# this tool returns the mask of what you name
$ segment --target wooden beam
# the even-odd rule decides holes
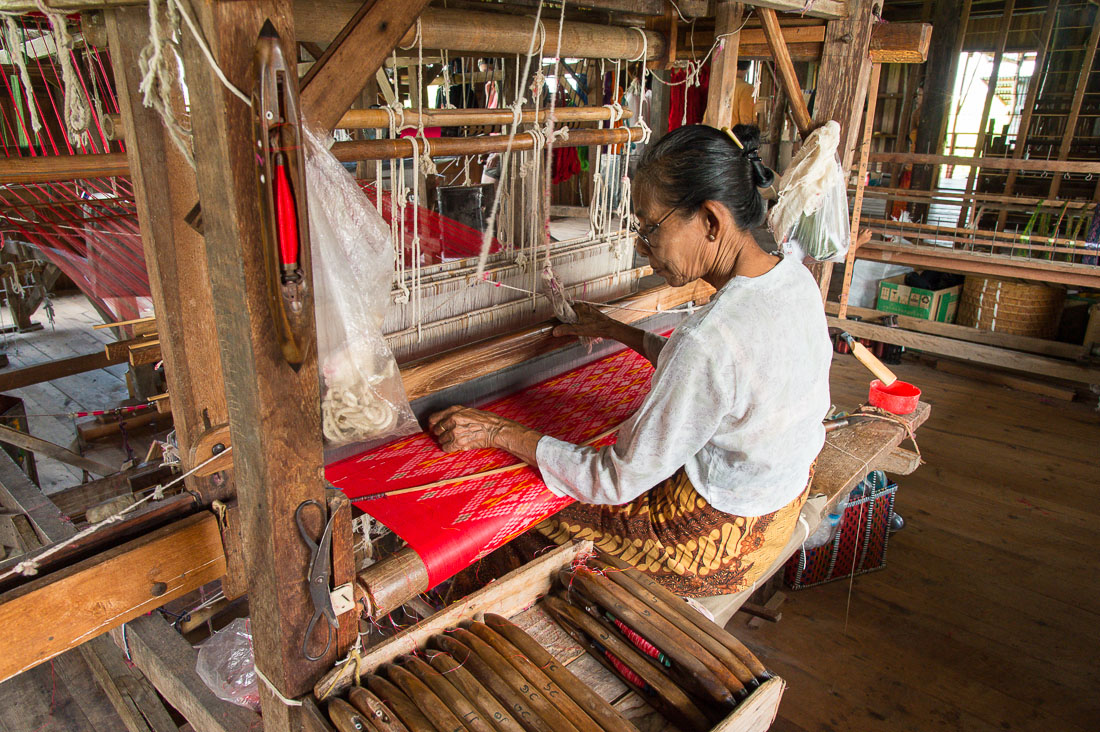
[[[1015,6],[1015,0],[1006,0],[1005,7],[1000,26],[998,43],[993,60],[993,67],[986,93],[973,157],[978,158],[984,157],[985,147],[988,132],[987,124],[997,87],[1006,44],[1010,29]],[[965,190],[965,194],[970,194],[974,189],[978,166],[970,165]],[[958,220],[958,226],[966,225],[973,205],[969,202],[960,208]]]
[[[890,63],[919,64],[927,62],[933,29],[930,23],[877,23],[873,29],[870,42],[871,62],[876,63]]]
[[[127,362],[126,356],[111,358],[101,351],[89,354],[51,361],[14,370],[0,373],[0,392],[5,392],[48,381],[103,368],[115,364]]]
[[[1100,173],[1100,162],[1084,161],[1064,161],[1037,159],[1024,159],[985,157],[978,159],[967,157],[932,154],[873,152],[869,158],[871,162],[900,163],[907,163],[915,165],[933,165],[978,166],[984,168],[1003,170],[1021,170],[1047,172],[1094,174]]]
[[[922,63],[927,59],[932,33],[932,25],[925,23],[878,23],[871,32],[870,59],[873,63]],[[779,19],[782,35],[792,59],[796,61],[818,61],[821,57],[826,28],[825,24],[805,25],[784,25],[788,20],[784,17]],[[772,58],[763,28],[747,27],[740,31],[739,58]],[[693,42],[673,50],[672,60],[685,61],[701,58],[713,43],[714,33],[707,31],[698,31],[689,36]]]
[[[792,115],[800,135],[804,138],[811,132],[814,126],[785,41],[774,10],[765,7],[758,10],[763,26],[765,36],[774,61],[782,87],[790,105]]]
[[[0,595],[0,623],[18,643],[10,644],[0,656],[0,680],[4,680],[225,575],[225,563],[216,517],[203,512],[62,570],[39,578]],[[111,602],[103,602],[102,595],[110,587]]]
[[[322,134],[330,132],[360,94],[366,80],[373,76],[407,30],[414,24],[429,0],[406,0],[400,3],[386,0],[365,0],[302,80],[301,101],[305,122]]]
[[[952,105],[952,93],[957,73],[958,63],[968,24],[972,0],[955,0],[936,0],[932,21],[933,32],[928,55],[929,60],[925,68],[924,91],[914,151],[920,154],[939,154],[942,149]],[[912,189],[931,190],[938,176],[937,169],[914,167],[912,174]],[[914,220],[924,220],[928,207],[918,206],[912,211]]]
[[[708,91],[707,104],[702,123],[718,128],[730,126],[738,77],[737,73],[739,38],[739,29],[742,23],[743,5],[732,0],[718,0],[715,17],[715,35],[725,35],[723,42],[713,55],[710,65],[711,73]]]
[[[274,334],[272,309],[268,299],[257,187],[252,112],[215,77],[206,58],[185,33],[184,63],[191,95],[191,119],[195,136],[197,177],[215,309],[216,330],[229,406],[229,416],[243,545],[248,564],[250,606],[256,666],[285,697],[301,696],[336,659],[335,644],[316,662],[302,656],[306,628],[314,612],[308,592],[309,553],[295,522],[295,511],[306,501],[317,501],[321,510],[305,512],[306,529],[317,537],[328,515],[324,492],[320,408],[311,273],[306,266],[299,335],[304,360],[296,370],[287,363]],[[273,23],[286,58],[295,59],[296,42],[289,0],[228,1],[198,3],[193,7],[217,65],[236,86],[251,90],[254,82],[253,55],[263,23]],[[266,684],[260,690],[265,731],[282,732],[298,728],[300,712],[279,702]],[[300,261],[308,261],[308,239],[304,239]],[[290,93],[298,80],[288,79]]]
[[[572,344],[554,336],[552,332],[555,322],[541,324],[518,332],[495,337],[464,347],[418,360],[401,366],[401,373],[407,396],[413,400],[520,363]],[[604,312],[622,322],[633,323],[647,316],[644,310],[666,310],[687,302],[708,300],[714,290],[700,280],[684,287],[674,288],[664,286],[600,307]]]
[[[1028,88],[1012,152],[1012,159],[1022,159],[1026,149],[1033,115],[1038,94],[1045,76],[1047,59],[1054,25],[1058,16],[1058,7],[1049,8],[1045,15],[1033,72]],[[1004,193],[1008,195],[1014,194],[1018,171],[1012,169],[1007,176]],[[1003,229],[1007,220],[1008,210],[1002,210],[998,217],[996,228]]]
[[[149,677],[157,682],[158,689],[173,706],[182,712],[198,732],[233,732],[244,729],[256,729],[259,725],[259,717],[240,707],[216,698],[198,677],[195,670],[196,652],[180,635],[159,616],[153,614],[131,621],[126,632],[128,654]],[[0,451],[0,504],[10,510],[24,512],[33,522],[44,543],[56,542],[70,537],[77,531],[71,523],[65,521],[62,512],[33,485],[6,454]],[[149,558],[133,553],[134,564],[120,572],[120,576],[127,578],[147,577],[150,570]],[[92,598],[109,610],[117,607],[113,597],[103,596],[121,587],[119,583],[96,587]],[[187,572],[197,571],[203,560],[204,550],[185,554],[193,566]],[[188,529],[189,524],[177,523],[171,528],[172,542],[176,541],[174,532]],[[105,657],[107,651],[94,645],[89,649],[94,655]],[[139,651],[150,647],[156,649],[153,659],[143,656]],[[220,540],[205,547],[210,552],[220,551]],[[97,563],[90,559],[86,566],[92,571]]]
[[[486,55],[527,55],[533,30],[536,34],[533,16],[441,8],[426,8],[420,16],[420,43],[424,49],[440,49]],[[637,59],[643,51],[643,43],[639,31],[626,27],[567,21],[563,25],[560,53],[557,47],[556,21],[550,33],[551,23],[544,12],[543,18],[547,29],[543,55],[582,58]],[[348,23],[361,8],[359,0],[294,0],[295,22],[301,41],[330,42]],[[661,59],[665,53],[665,35],[652,31],[644,31],[646,35],[647,60]],[[411,28],[394,45],[404,49],[416,48],[416,28]]]
[[[38,536],[44,544],[70,535],[73,531],[72,526],[36,485],[30,481],[25,474],[6,451],[0,450],[0,507],[12,513],[24,513],[33,525]]]
[[[1071,102],[1069,114],[1059,147],[1058,160],[1063,161],[1068,158],[1076,131],[1085,92],[1090,88],[1089,79],[1095,70],[1094,66],[1100,41],[1100,19],[1094,19],[1092,28],[1088,39],[1086,43],[1083,63],[1080,72],[1079,83],[1075,83],[1075,91]],[[1053,198],[1058,196],[1063,176],[1054,176],[1051,181],[1048,197]]]
[[[814,122],[821,125],[833,119],[840,124],[840,137],[837,151],[844,171],[851,169],[854,152],[854,142],[857,138],[859,120],[864,106],[870,75],[870,39],[875,22],[881,15],[882,5],[880,0],[862,0],[854,6],[853,15],[843,20],[834,20],[827,23],[826,38],[816,84],[816,95],[813,113]],[[819,266],[817,276],[823,300],[827,297],[834,264],[827,261]]]
[[[130,174],[126,153],[99,154],[74,156],[43,156],[5,159],[4,164],[0,170],[0,185],[27,184],[49,181],[58,181],[88,178],[117,176]],[[87,158],[76,163],[72,158]]]
[[[401,125],[453,127],[489,125],[510,125],[514,119],[511,109],[426,109],[422,111],[406,109],[397,120]],[[390,117],[385,109],[350,109],[341,117],[337,127],[341,129],[388,129]],[[554,116],[556,123],[610,120],[611,110],[602,106],[556,108]],[[550,112],[544,108],[539,110],[529,109],[521,111],[521,123],[545,122]],[[622,118],[629,119],[634,115],[631,110],[624,108]]]
[[[829,326],[846,330],[854,336],[903,346],[941,355],[979,362],[994,366],[1087,384],[1100,384],[1100,368],[1088,367],[1039,356],[927,334],[851,320],[845,320],[832,316],[827,316]]]
[[[367,160],[411,158],[414,143],[423,154],[425,143],[412,138],[360,140],[334,143],[331,149],[333,155],[343,162],[352,162]],[[479,135],[471,137],[442,137],[429,140],[430,153],[433,157],[442,156],[475,155],[505,151],[508,147],[508,138],[504,135]],[[617,127],[615,128],[592,129],[570,128],[569,137],[556,143],[555,147],[579,147],[637,142],[642,139],[641,127]],[[535,145],[531,136],[521,133],[514,138],[511,147],[512,152],[533,150]]]
[[[197,654],[190,644],[162,618],[155,614],[139,617],[111,631],[110,637],[149,679],[164,698],[185,717],[196,732],[232,732],[266,729],[259,715],[248,709],[217,698],[195,671]]]
[[[917,268],[939,269],[967,274],[978,274],[1084,287],[1100,287],[1100,268],[1031,258],[1004,256],[950,249],[934,246],[898,245],[872,241],[859,249],[857,258],[861,259],[907,265]]]
[[[59,445],[28,434],[5,425],[0,425],[0,443],[12,445],[31,451],[39,455],[49,457],[63,463],[99,476],[107,476],[117,472],[117,469],[75,453]]]
[[[95,680],[121,718],[128,732],[178,732],[179,728],[162,704],[154,688],[138,669],[128,666],[125,656],[106,636],[100,636],[80,646],[80,651]]]
[[[854,272],[854,265],[858,247],[858,239],[867,171],[867,163],[875,117],[882,65],[875,63],[872,68],[863,127],[855,191],[850,218],[850,242],[845,261],[846,262],[840,299],[840,318],[846,317],[850,286]],[[826,291],[822,296],[828,296]]]
[[[890,316],[896,318],[899,327],[909,330],[987,345],[1073,361],[1083,360],[1088,356],[1084,346],[1044,339],[992,331],[955,324],[933,321],[891,313],[877,309],[849,306],[848,313],[859,317],[864,320],[872,320]],[[829,300],[825,305],[826,312],[831,315],[839,315],[839,304]]]
[[[393,159],[412,156],[412,137],[396,140],[357,140],[334,143],[330,151],[340,160],[346,162],[375,159]],[[501,152],[507,148],[507,137],[498,135],[481,135],[467,138],[434,138],[429,141],[432,156],[467,155]],[[575,147],[614,144],[639,141],[642,133],[638,127],[620,127],[609,129],[570,129],[570,137],[555,144],[559,147]],[[39,166],[35,174],[29,176],[28,180],[38,182],[96,177],[100,167],[96,160],[104,155],[65,156],[66,163],[62,169],[52,164]],[[521,133],[513,140],[512,151],[533,150],[534,142],[530,136]],[[0,185],[5,182],[6,173],[0,168]],[[47,161],[51,158],[40,157],[27,159],[34,161]],[[118,175],[130,174],[128,165]],[[25,165],[20,176],[28,173]],[[29,167],[33,168],[39,164],[31,162]]]
[[[832,20],[847,18],[849,14],[849,3],[845,0],[817,0],[808,4],[804,3],[799,4],[798,0],[754,0],[749,4],[755,7],[769,9],[776,11]]]

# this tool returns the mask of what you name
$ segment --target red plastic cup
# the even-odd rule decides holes
[[[888,386],[884,386],[880,380],[876,379],[870,383],[869,398],[869,404],[894,414],[902,415],[912,413],[917,407],[921,394],[921,390],[912,384],[899,380]]]

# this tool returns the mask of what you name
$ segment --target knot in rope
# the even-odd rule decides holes
[[[615,103],[602,105],[605,108],[609,110],[609,126],[612,126],[622,119],[623,111],[621,104],[618,102],[613,102]]]
[[[512,124],[513,128],[517,127],[521,124],[522,120],[523,105],[526,101],[526,98],[521,97],[510,106],[513,115]]]
[[[543,87],[546,81],[546,76],[540,67],[533,77],[529,88],[536,102],[541,98]]]

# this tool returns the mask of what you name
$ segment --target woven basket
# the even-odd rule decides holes
[[[1056,334],[1065,297],[1065,291],[1061,288],[1040,284],[1003,279],[967,275],[960,300],[956,320],[958,324],[995,332],[1044,338],[1051,338]]]

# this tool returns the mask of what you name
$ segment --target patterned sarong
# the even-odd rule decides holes
[[[759,517],[742,517],[718,511],[696,492],[682,468],[671,477],[629,503],[617,507],[575,503],[537,525],[537,530],[557,544],[590,538],[596,547],[642,570],[673,592],[682,596],[699,597],[734,593],[750,587],[775,560],[791,536],[808,493],[809,485],[796,499],[777,511]]]

